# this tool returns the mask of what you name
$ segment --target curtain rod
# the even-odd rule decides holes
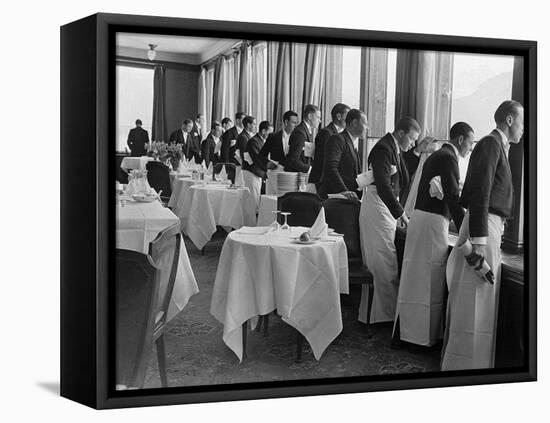
[[[252,40],[254,41],[246,40],[241,40],[233,45],[230,49],[226,50],[226,52],[217,54],[217,55],[208,60],[204,62],[200,65],[201,67],[210,65],[210,64],[214,62],[221,56],[230,56],[235,54],[237,49],[239,49],[242,45],[245,42],[251,46],[253,46],[259,43],[264,42],[266,41],[264,40]]]

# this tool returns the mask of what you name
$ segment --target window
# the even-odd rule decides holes
[[[130,129],[135,127],[135,123],[136,119],[140,119],[143,125],[142,127],[149,132],[149,137],[151,137],[153,106],[153,88],[154,70],[150,68],[135,67],[120,65],[116,65],[116,120],[117,124],[116,133],[116,151],[125,151],[127,147],[127,138]]]
[[[451,125],[462,120],[467,123],[475,130],[475,139],[478,140],[491,132],[495,125],[493,116],[496,109],[502,101],[511,99],[514,56],[508,56],[454,53],[454,59],[451,112]],[[465,179],[469,158],[459,160],[461,180]]]
[[[342,66],[342,103],[346,104],[352,108],[360,108],[360,89],[361,63],[361,47],[343,47]]]

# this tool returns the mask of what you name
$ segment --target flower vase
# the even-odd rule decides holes
[[[171,167],[172,165],[172,170],[177,172],[179,168],[180,162],[178,159],[174,158],[172,158],[171,160],[170,158]]]

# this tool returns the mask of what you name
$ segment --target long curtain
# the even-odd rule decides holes
[[[206,119],[207,113],[207,100],[206,77],[206,71],[205,67],[201,67],[201,72],[199,77],[198,102],[198,107],[199,113],[201,113],[205,119],[204,124],[206,125],[206,129],[210,127]]]
[[[239,76],[237,109],[245,113],[249,114],[252,106],[251,67],[251,47],[247,42],[243,42],[240,51]]]
[[[256,119],[258,123],[264,120],[268,119],[267,110],[267,66],[266,59],[267,47],[266,43],[260,43],[252,47],[251,79],[252,84],[251,85],[253,95],[251,97],[251,113]]]
[[[236,112],[236,100],[235,96],[236,90],[235,84],[236,80],[235,75],[235,59],[234,55],[226,58],[223,65],[224,66],[223,79],[225,97],[223,110],[221,120],[225,117],[233,118]]]
[[[159,65],[154,67],[153,115],[152,130],[152,135],[151,139],[155,141],[165,141],[167,132],[166,129],[165,106],[165,71],[163,66]]]
[[[323,93],[319,106],[322,114],[322,120],[326,126],[331,120],[330,112],[332,108],[336,103],[341,102],[342,94],[342,82],[343,50],[343,46],[327,46],[325,70],[325,75],[324,80],[321,81]]]
[[[277,50],[277,62],[276,71],[274,77],[275,81],[273,99],[273,121],[274,129],[277,130],[281,128],[283,121],[282,117],[285,112],[291,108],[290,98],[291,88],[291,43],[281,42]]]
[[[304,106],[308,104],[320,105],[324,91],[324,84],[326,68],[327,49],[328,45],[311,44],[307,44],[304,67],[304,84],[302,100],[302,105]]]
[[[224,84],[224,65],[225,59],[223,56],[219,56],[215,61],[213,79],[212,106],[211,122],[215,120],[219,121],[223,118],[225,98],[226,92]]]
[[[306,63],[307,44],[295,43],[291,43],[291,76],[290,74],[291,81],[290,104],[290,108],[296,112],[301,116],[302,109],[304,105],[303,100],[304,87]]]
[[[276,83],[277,63],[278,54],[279,46],[279,42],[267,41],[267,79],[266,83],[267,87],[267,92],[266,96],[267,100],[266,107],[266,116],[270,119],[274,126],[275,131],[280,129],[275,125],[274,116],[275,90]]]
[[[396,88],[396,100],[395,117],[396,121],[402,117],[409,116],[415,118],[422,127],[422,136],[431,135],[441,139],[448,139],[449,134],[452,76],[452,53],[444,52],[409,50],[398,50],[397,55]]]

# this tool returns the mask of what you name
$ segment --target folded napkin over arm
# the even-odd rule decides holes
[[[439,176],[434,176],[430,181],[429,186],[429,193],[431,197],[434,197],[440,200],[442,200],[444,196],[444,195],[441,182],[441,177]]]

